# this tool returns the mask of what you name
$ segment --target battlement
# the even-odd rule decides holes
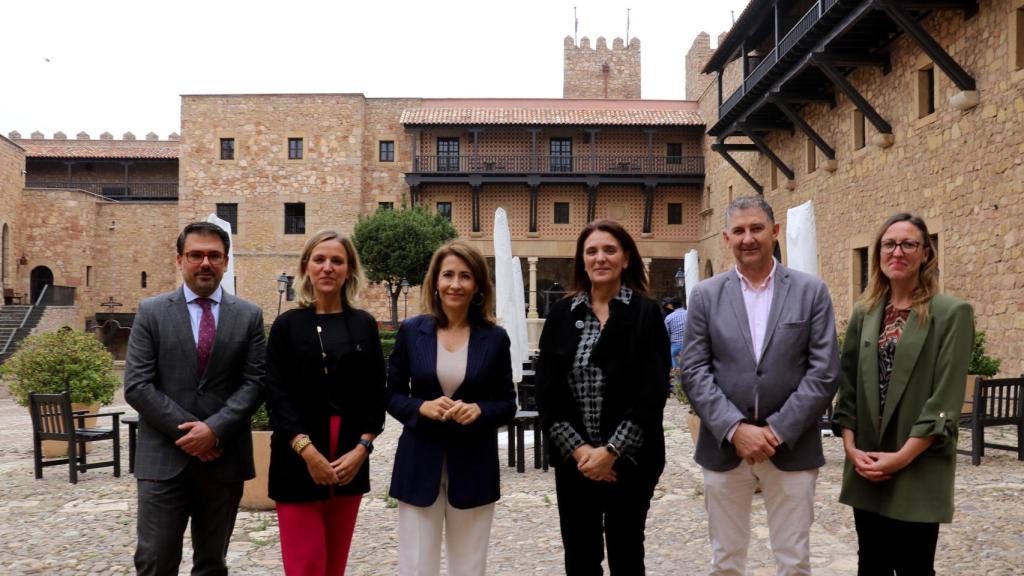
[[[30,139],[35,140],[46,140],[45,134],[39,131],[35,131],[30,134]],[[52,140],[68,140],[67,135],[61,131],[57,131],[52,135]],[[121,140],[124,141],[134,141],[138,138],[130,131],[123,134]],[[9,139],[14,140],[24,139],[19,131],[13,130],[8,135]],[[90,140],[91,136],[87,133],[83,131],[76,134],[75,140]],[[149,132],[145,137],[145,141],[160,141],[159,136],[153,132]],[[109,132],[103,132],[99,137],[100,140],[109,141],[114,140],[113,135]],[[173,132],[167,136],[166,141],[180,141],[179,133]]]
[[[564,40],[564,71],[563,98],[636,99],[641,99],[641,76],[640,39],[632,38],[628,44],[621,38],[615,38],[610,49],[604,36],[596,38],[596,47],[591,48],[590,39],[585,36],[580,38],[578,47],[572,36],[566,36]]]

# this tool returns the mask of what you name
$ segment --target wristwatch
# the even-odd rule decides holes
[[[362,445],[367,451],[367,454],[371,454],[374,450],[374,446],[372,440],[366,440],[368,439],[359,438],[358,444]]]
[[[614,444],[609,442],[605,446],[606,450],[617,458],[621,456],[620,451]]]

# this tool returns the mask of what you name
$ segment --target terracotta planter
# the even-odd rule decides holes
[[[67,457],[67,442],[52,440],[43,440],[42,445],[43,457],[47,459],[60,458]],[[72,403],[72,411],[86,411],[89,413],[98,413],[100,408],[100,403],[96,402],[90,404],[80,403]],[[97,418],[87,418],[84,422],[85,427],[97,426]],[[91,453],[92,447],[90,444],[86,444],[86,454]]]
[[[240,506],[247,509],[258,510],[271,510],[275,508],[275,502],[268,497],[268,487],[271,444],[271,431],[252,431],[253,455],[256,477],[245,482]]]
[[[696,448],[698,438],[701,425],[701,421],[698,415],[694,413],[687,413],[686,420],[695,448]]]

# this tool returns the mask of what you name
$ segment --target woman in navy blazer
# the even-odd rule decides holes
[[[494,294],[486,261],[479,251],[464,242],[455,241],[439,248],[434,254],[422,287],[425,313],[401,324],[389,362],[387,411],[404,425],[395,459],[389,495],[399,500],[399,575],[433,576],[439,574],[441,541],[444,533],[450,575],[485,575],[486,553],[494,507],[500,496],[497,428],[511,421],[517,408],[511,374],[510,341],[504,330],[495,325],[493,316]]]

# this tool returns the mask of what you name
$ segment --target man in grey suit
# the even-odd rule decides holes
[[[142,301],[133,323],[126,361],[124,383],[126,401],[140,413],[135,472],[138,482],[137,545],[134,564],[140,575],[177,575],[181,558],[184,530],[191,517],[194,575],[227,575],[226,556],[244,481],[254,476],[249,418],[261,403],[265,340],[262,313],[258,307],[226,292],[219,285],[227,266],[230,238],[224,230],[210,223],[198,222],[187,225],[177,240],[177,264],[185,283],[177,289]]]
[[[780,575],[810,574],[809,530],[813,519],[813,498],[818,469],[824,462],[818,423],[838,388],[839,362],[833,310],[827,287],[820,279],[783,267],[772,255],[779,228],[770,205],[759,196],[736,199],[728,208],[723,236],[735,259],[736,267],[698,284],[691,293],[682,364],[684,389],[702,422],[695,457],[704,471],[705,497],[713,555],[711,574],[744,574],[750,535],[750,510],[755,489],[760,483],[766,506],[771,545]]]

